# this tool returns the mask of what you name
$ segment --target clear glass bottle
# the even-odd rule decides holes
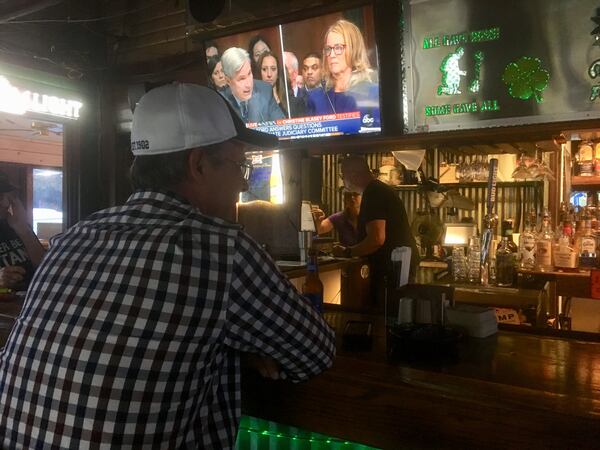
[[[591,141],[587,140],[580,143],[578,149],[578,160],[579,176],[592,176],[594,171],[594,165],[593,161],[594,157],[594,145]]]
[[[503,287],[513,286],[515,271],[514,254],[509,245],[508,237],[503,236],[496,254],[496,282],[498,286]]]
[[[553,270],[552,259],[552,254],[554,235],[552,228],[550,214],[547,208],[545,208],[543,214],[541,228],[536,238],[535,253],[535,266],[536,270],[546,272]]]
[[[561,233],[555,243],[553,251],[554,265],[556,268],[566,271],[577,271],[578,255],[572,235],[572,227],[569,221],[564,221]]]
[[[536,221],[536,214],[534,210],[532,210],[526,219],[525,226],[523,231],[520,236],[519,249],[519,268],[527,270],[534,270],[535,265],[536,231],[535,233]]]

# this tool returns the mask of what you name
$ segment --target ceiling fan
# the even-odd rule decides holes
[[[51,133],[58,136],[62,136],[63,132],[63,128],[61,124],[49,123],[45,122],[33,121],[31,123],[32,136],[49,136]]]

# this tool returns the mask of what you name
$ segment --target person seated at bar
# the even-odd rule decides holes
[[[246,189],[250,168],[245,151],[278,146],[276,137],[248,129],[216,91],[200,85],[174,83],[153,89],[143,96],[134,113],[131,138],[134,160],[130,172],[135,191],[124,205],[96,212],[56,238],[37,273],[25,299],[25,305],[0,356],[0,448],[166,448],[234,449],[241,408],[241,362],[248,364],[267,377],[298,382],[317,375],[332,365],[335,349],[334,331],[287,279],[264,250],[234,220],[239,193]]]
[[[343,197],[344,205],[344,209],[325,218],[325,213],[320,209],[317,208],[312,210],[317,230],[317,234],[321,235],[328,233],[334,229],[338,233],[339,241],[343,246],[352,246],[358,244],[358,234],[357,229],[361,200],[361,195],[355,192],[345,191]]]
[[[45,253],[44,249],[27,220],[27,214],[18,196],[17,188],[9,182],[5,174],[0,173],[0,287],[21,290],[26,289],[37,267],[40,263]]]

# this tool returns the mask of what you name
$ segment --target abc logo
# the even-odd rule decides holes
[[[372,126],[374,122],[375,119],[371,116],[369,114],[365,114],[362,119],[362,123],[366,126]]]

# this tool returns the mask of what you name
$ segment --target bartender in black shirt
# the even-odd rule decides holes
[[[378,306],[382,307],[382,301],[386,279],[389,287],[395,286],[397,274],[392,270],[391,253],[394,248],[404,246],[412,248],[410,278],[414,279],[418,262],[418,256],[415,239],[412,235],[407,216],[403,203],[395,191],[390,187],[375,178],[364,158],[360,156],[350,156],[341,161],[341,173],[346,189],[362,194],[362,200],[358,221],[358,229],[359,241],[356,245],[348,247],[340,246],[334,246],[334,256],[355,257],[369,256],[371,268],[371,284],[374,288],[373,296]]]
[[[10,183],[5,175],[0,174],[0,287],[20,290],[26,288],[33,275],[35,269],[41,261],[45,252],[27,220],[27,214],[17,194],[17,188]]]

